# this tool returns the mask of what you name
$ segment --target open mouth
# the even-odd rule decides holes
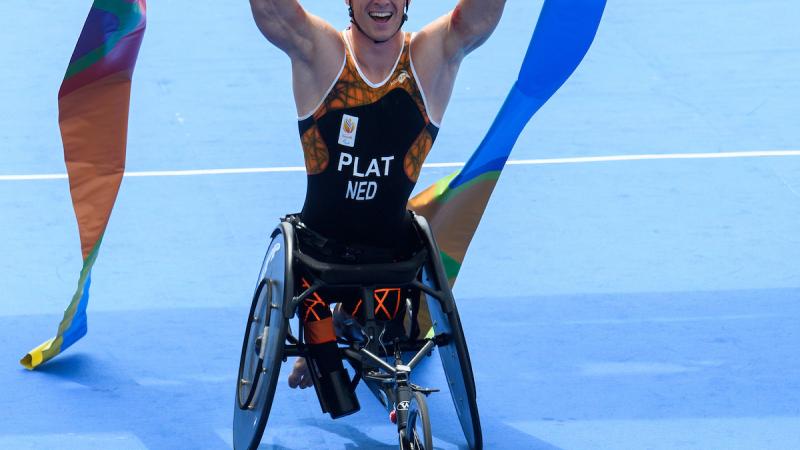
[[[369,15],[371,19],[379,23],[386,23],[392,19],[393,13],[389,12],[370,12]]]

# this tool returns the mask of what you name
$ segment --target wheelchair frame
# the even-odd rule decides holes
[[[423,397],[437,390],[415,386],[410,380],[412,369],[436,347],[440,355],[451,394],[469,449],[482,449],[482,436],[476,400],[476,392],[470,359],[457,310],[433,234],[427,222],[422,216],[414,215],[414,224],[424,244],[422,249],[407,260],[394,263],[376,264],[334,264],[320,261],[301,251],[294,226],[285,217],[271,235],[271,241],[264,259],[253,298],[243,344],[234,409],[234,448],[256,448],[259,444],[268,419],[282,362],[291,356],[306,356],[301,322],[298,327],[298,336],[292,335],[289,325],[301,302],[320,289],[328,287],[355,287],[360,288],[365,307],[365,318],[360,330],[367,339],[365,343],[360,341],[339,341],[348,347],[340,347],[340,355],[352,365],[356,374],[351,383],[352,390],[361,379],[389,412],[396,407],[401,448],[419,448],[403,445],[403,438],[408,439],[420,408],[428,416]],[[417,289],[424,294],[434,333],[433,338],[417,338],[407,341],[381,342],[378,334],[381,327],[374,314],[374,290],[386,286]],[[295,296],[295,268],[301,264],[312,279],[311,286]],[[328,411],[314,379],[323,412]],[[403,363],[403,353],[414,353],[408,363]],[[394,366],[384,359],[394,357]],[[416,403],[418,408],[403,408]]]

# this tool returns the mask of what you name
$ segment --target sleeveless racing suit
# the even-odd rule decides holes
[[[428,116],[423,93],[418,84],[410,52],[411,34],[406,34],[403,47],[391,74],[380,83],[373,84],[363,76],[346,38],[345,56],[340,74],[325,97],[313,112],[298,120],[308,179],[302,218],[307,226],[326,237],[344,242],[387,247],[392,246],[407,220],[407,202],[419,175],[422,164],[431,148],[439,128]]]
[[[305,226],[326,238],[345,245],[359,245],[377,249],[395,249],[398,255],[414,229],[406,205],[439,129],[428,115],[425,96],[419,85],[411,56],[411,34],[407,33],[394,67],[388,77],[379,83],[369,81],[359,67],[347,35],[343,33],[345,53],[339,75],[319,104],[310,114],[299,118],[299,128],[307,173],[307,192],[301,216]],[[338,292],[313,293],[299,306],[311,358],[322,373],[341,371],[330,305],[331,301],[340,302],[345,311],[357,318],[364,311],[358,293]],[[397,288],[375,289],[375,317],[388,321],[402,319],[405,304],[404,299],[412,294]],[[297,285],[301,291],[310,285],[302,276]]]

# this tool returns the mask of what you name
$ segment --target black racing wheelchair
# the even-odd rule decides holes
[[[423,216],[413,215],[413,223],[420,241],[418,250],[406,260],[389,263],[365,264],[335,264],[321,261],[303,250],[303,225],[293,216],[285,217],[273,232],[259,275],[247,322],[238,374],[234,406],[233,443],[236,450],[258,448],[266,427],[277,386],[281,365],[288,357],[307,356],[302,325],[298,316],[297,335],[293,334],[290,323],[302,301],[322,288],[359,288],[365,305],[363,322],[349,323],[351,333],[337,338],[341,358],[350,364],[355,374],[349,385],[336,385],[337,390],[350,389],[350,397],[361,380],[396,420],[400,450],[429,450],[433,448],[429,412],[425,397],[438,390],[414,385],[413,369],[437,347],[459,421],[470,449],[482,449],[482,436],[476,400],[476,391],[468,350],[457,310],[431,229]],[[406,322],[411,324],[404,335],[385,336],[386,327],[374,315],[374,290],[381,286],[410,288],[421,294],[415,303],[406,298]],[[315,389],[324,413],[331,413],[331,395],[322,395],[319,378],[310,364]],[[296,274],[301,270],[311,278],[310,286],[295,296]],[[415,325],[423,308],[430,317],[432,333]]]

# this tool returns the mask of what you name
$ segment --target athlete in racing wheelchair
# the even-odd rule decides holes
[[[470,363],[458,316],[434,241],[425,220],[406,211],[406,205],[439,130],[461,61],[488,38],[499,21],[506,0],[459,0],[455,8],[416,33],[402,32],[411,0],[345,0],[352,25],[340,33],[323,20],[306,12],[296,0],[250,0],[255,22],[266,38],[291,57],[293,87],[307,174],[307,191],[302,213],[285,218],[277,228],[265,258],[248,321],[237,388],[234,427],[234,446],[239,449],[257,447],[269,414],[281,361],[290,356],[305,357],[323,410],[337,418],[360,408],[352,388],[362,379],[396,418],[402,448],[431,448],[425,396],[430,391],[410,383],[411,370],[427,354],[438,347],[467,442],[474,449],[482,446]],[[339,301],[341,313],[350,315],[349,338],[338,342],[329,303]],[[430,338],[416,323],[421,314],[429,315],[434,331]],[[344,357],[355,369],[355,379],[350,379],[341,362]],[[288,319],[298,315],[297,336],[289,331]]]
[[[415,385],[412,381],[413,368],[436,348],[441,358],[448,385],[469,448],[482,448],[482,441],[472,369],[458,314],[432,233],[424,218],[411,214],[412,230],[417,240],[404,259],[387,262],[357,253],[363,248],[337,247],[307,228],[296,215],[285,217],[274,231],[259,276],[247,324],[240,363],[234,410],[234,448],[250,449],[258,447],[268,419],[282,363],[287,357],[300,356],[308,359],[314,385],[322,410],[335,418],[358,411],[359,404],[354,392],[355,386],[362,380],[396,419],[400,449],[432,449],[430,423],[425,397],[436,390]],[[302,303],[322,291],[333,292],[338,289],[359,289],[364,314],[348,322],[345,335],[338,337],[337,358],[347,360],[354,369],[355,377],[320,370],[319,357],[310,352],[300,314]],[[406,326],[396,326],[398,317],[388,321],[377,319],[374,313],[381,285],[423,295],[405,298]],[[433,328],[431,334],[414,325],[422,311],[429,313]],[[346,251],[345,258],[353,261],[329,262],[333,251]],[[288,325],[293,316],[297,316],[297,329]]]

